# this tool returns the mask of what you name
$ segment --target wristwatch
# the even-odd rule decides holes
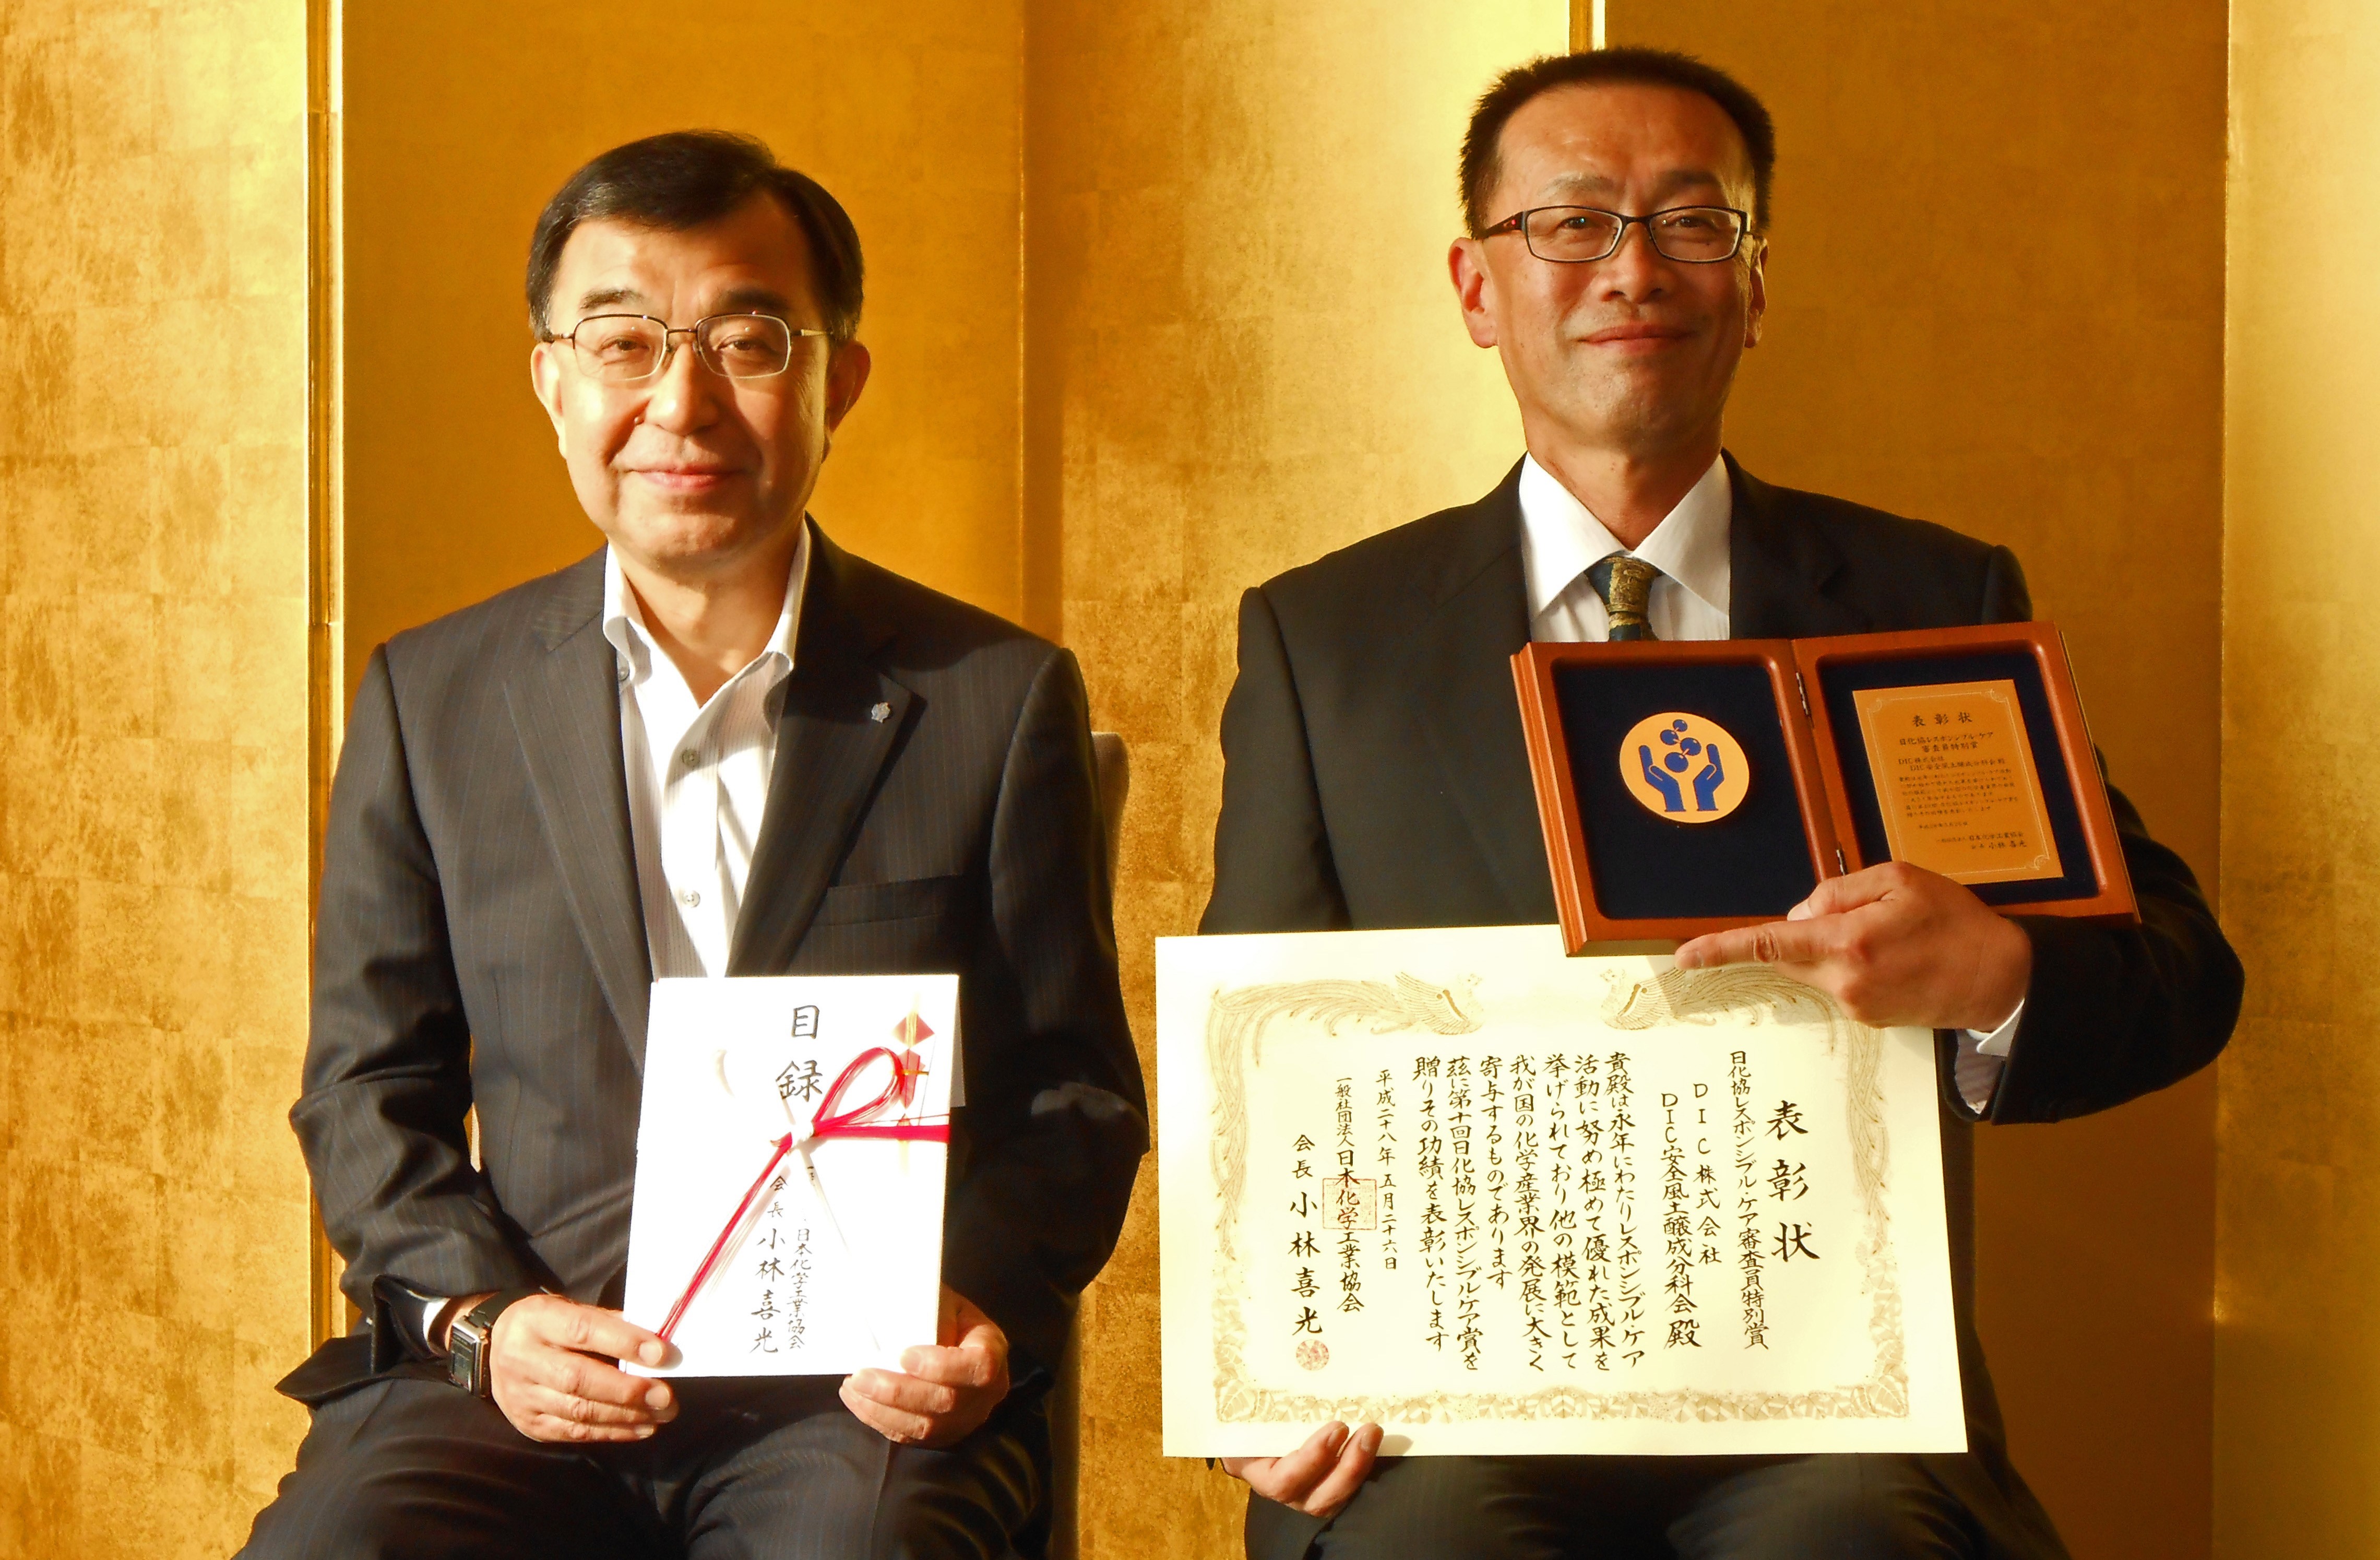
[[[537,1288],[518,1288],[495,1294],[452,1322],[449,1332],[448,1379],[452,1384],[483,1398],[491,1396],[490,1347],[493,1328],[501,1313],[517,1300],[547,1292]]]

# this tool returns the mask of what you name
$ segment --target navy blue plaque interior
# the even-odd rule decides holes
[[[1593,897],[1606,918],[1779,917],[1814,890],[1816,880],[1772,683],[1764,664],[1750,662],[1582,663],[1557,665],[1552,674],[1593,874]],[[1724,819],[1698,825],[1670,822],[1645,810],[1626,786],[1620,771],[1620,745],[1638,721],[1670,711],[1699,715],[1718,724],[1744,746],[1751,783],[1742,803]]]
[[[1864,859],[1878,863],[1890,858],[1873,774],[1852,695],[1861,690],[2010,679],[2016,687],[2027,735],[2064,876],[1971,885],[1973,892],[1986,904],[2033,903],[2093,897],[2099,890],[2074,798],[2074,786],[2060,747],[2038,663],[2028,652],[2011,651],[1957,656],[1826,663],[1819,680],[1837,744],[1837,762]]]

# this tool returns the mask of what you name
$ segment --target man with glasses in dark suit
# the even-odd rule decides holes
[[[1120,998],[1084,689],[1067,652],[843,552],[805,514],[832,437],[868,382],[858,236],[834,198],[749,140],[685,132],[624,145],[582,167],[546,207],[530,247],[531,375],[579,500],[607,545],[577,566],[391,640],[365,668],[332,798],[317,936],[312,1030],[296,1124],[363,1329],[326,1345],[283,1385],[315,1411],[296,1468],[251,1535],[252,1555],[1000,1555],[1029,1528],[1047,1493],[1046,1392],[1080,1290],[1111,1251],[1148,1134],[1142,1081]],[[662,1360],[662,1340],[621,1316],[650,981],[658,977],[958,971],[967,1103],[953,1115],[944,1229],[942,1335],[848,1378],[655,1382],[618,1367]]]
[[[1488,497],[1376,536],[1249,591],[1242,603],[1238,677],[1223,717],[1224,788],[1208,933],[1548,922],[1556,913],[1508,659],[1530,640],[1808,637],[2028,619],[2030,600],[2013,555],[1939,528],[1758,481],[1722,450],[1722,416],[1740,358],[1762,332],[1773,128],[1758,99],[1727,75],[1681,55],[1625,49],[1547,58],[1507,73],[1476,105],[1461,161],[1468,231],[1449,254],[1454,291],[1474,342],[1498,350],[1521,411],[1528,454]],[[1379,1426],[1327,1425],[1289,1456],[1226,1460],[1252,1487],[1246,1542],[1251,1556],[1678,1557],[1703,1560],[2063,1555],[2055,1529],[2012,1468],[1973,1326],[1972,1123],[2051,1120],[2122,1103],[2203,1067],[2225,1044],[2240,1006],[2240,971],[2187,868],[2113,798],[2143,925],[2131,930],[2000,917],[1951,880],[1894,862],[1825,883],[1782,921],[1689,942],[1677,957],[1688,969],[1758,958],[1831,993],[1858,1019],[1942,1030],[1946,1177],[1970,1451],[1955,1456],[1708,1458],[1378,1457]]]

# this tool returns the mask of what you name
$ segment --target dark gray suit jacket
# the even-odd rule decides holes
[[[1516,468],[1488,496],[1366,540],[1247,591],[1240,615],[1239,675],[1223,715],[1224,795],[1205,933],[1551,922],[1557,912],[1508,659],[1529,640]],[[1989,1114],[1995,1122],[2045,1121],[2112,1106],[2175,1081],[2210,1062],[2227,1042],[2240,1005],[2241,971],[2185,863],[2148,835],[2133,808],[2118,793],[2111,798],[2143,924],[2129,930],[2026,917],[2035,961],[2026,1007]],[[2014,555],[1936,526],[1755,481],[1728,457],[1732,486],[1730,631],[1736,639],[1800,638],[2030,619],[2030,599]],[[1972,1440],[1985,1472],[2023,1494],[2006,1464],[1999,1418],[1973,1325],[1972,1112],[1957,1095],[1945,1053],[1944,1142],[1955,1293]],[[1989,1503],[1963,1469],[1948,1474],[1972,1505]]]
[[[601,554],[390,640],[365,669],[332,796],[317,931],[312,1031],[295,1125],[365,1331],[325,1346],[284,1388],[314,1402],[387,1370],[421,1368],[418,1314],[403,1292],[449,1296],[541,1284],[585,1300],[616,1305],[624,1285],[650,973],[628,820],[614,652],[601,632]],[[1084,690],[1072,655],[1002,621],[844,554],[813,528],[813,555],[783,701],[773,775],[730,959],[730,974],[959,972],[967,1105],[954,1114],[943,1259],[945,1282],[980,1305],[1011,1336],[1021,1392],[1060,1357],[1076,1294],[1111,1254],[1148,1135],[1143,1081],[1121,1003]],[[484,1173],[470,1164],[463,1118],[477,1104]]]

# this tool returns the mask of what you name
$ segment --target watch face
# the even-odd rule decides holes
[[[454,1384],[476,1393],[481,1390],[480,1359],[482,1340],[477,1329],[459,1320],[450,1329],[449,1376]]]

